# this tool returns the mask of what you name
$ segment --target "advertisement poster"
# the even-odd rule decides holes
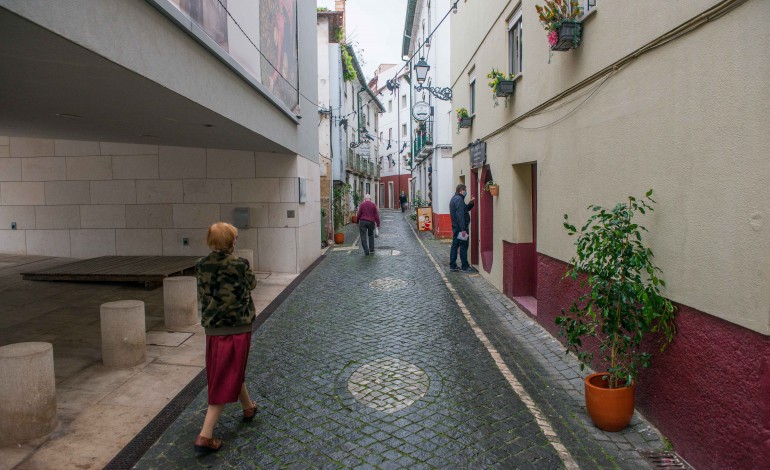
[[[262,74],[262,84],[293,111],[298,111],[298,77],[296,7],[296,0],[260,0],[260,43],[263,56],[261,68]]]

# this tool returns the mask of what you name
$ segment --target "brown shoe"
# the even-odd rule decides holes
[[[208,438],[198,435],[194,442],[194,448],[197,453],[206,454],[217,452],[221,448],[223,441],[218,438]]]
[[[259,410],[259,408],[256,402],[252,400],[252,407],[243,410],[243,421],[246,422],[252,422],[256,414]]]

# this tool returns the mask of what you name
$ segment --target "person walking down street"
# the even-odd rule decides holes
[[[470,220],[470,211],[474,206],[475,200],[472,196],[468,204],[464,203],[467,192],[466,186],[460,183],[456,188],[456,192],[450,201],[449,208],[453,234],[450,255],[450,271],[475,272],[468,262],[467,256],[469,240],[468,231]],[[457,267],[457,261],[458,249],[461,262],[461,267]]]
[[[255,307],[250,293],[256,286],[256,280],[247,260],[232,255],[238,236],[237,228],[227,223],[219,222],[209,227],[206,240],[211,252],[196,263],[198,298],[200,302],[201,324],[205,329],[206,339],[206,372],[208,388],[208,407],[202,428],[194,443],[196,453],[209,453],[219,451],[223,440],[213,437],[214,428],[226,404],[239,401],[243,410],[243,422],[251,422],[258,410],[256,402],[252,401],[245,384],[245,373],[251,340],[252,324],[255,317]]]
[[[405,212],[406,207],[407,203],[407,197],[404,191],[401,191],[399,198],[401,208],[402,212]]]
[[[361,243],[365,256],[373,254],[375,248],[374,244],[375,232],[375,225],[378,230],[380,226],[380,219],[378,210],[376,206],[371,200],[371,195],[366,194],[364,198],[364,202],[360,205],[357,214]]]

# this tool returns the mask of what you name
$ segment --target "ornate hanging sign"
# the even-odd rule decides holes
[[[469,145],[470,158],[471,168],[479,168],[485,165],[486,161],[486,143],[480,140],[476,140]]]
[[[424,101],[418,101],[413,105],[412,110],[412,114],[415,120],[422,122],[426,121],[429,117],[431,113],[431,109],[429,104]]]

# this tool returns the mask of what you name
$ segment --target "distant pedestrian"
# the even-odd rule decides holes
[[[198,293],[201,315],[201,324],[206,330],[206,372],[208,387],[208,407],[202,428],[194,443],[194,450],[199,453],[209,453],[219,451],[223,440],[213,437],[213,431],[226,403],[239,401],[243,409],[242,421],[251,422],[258,410],[257,403],[251,400],[245,384],[245,373],[250,346],[252,326],[255,316],[255,306],[250,294],[256,285],[256,280],[247,260],[232,255],[238,236],[238,230],[233,226],[223,222],[218,222],[209,227],[206,241],[212,252],[199,260],[196,266]]]
[[[401,209],[404,213],[407,205],[407,197],[404,191],[401,191],[399,198]]]
[[[364,198],[364,202],[360,205],[357,214],[361,243],[363,249],[366,256],[373,254],[375,248],[374,243],[375,225],[378,230],[380,226],[380,219],[378,210],[375,204],[371,200],[371,196],[367,193]]]
[[[468,229],[470,221],[470,211],[474,206],[475,199],[472,197],[467,205],[464,200],[467,193],[466,186],[460,183],[456,188],[456,192],[450,201],[449,208],[453,234],[450,255],[450,271],[474,272],[467,259],[468,243],[469,238]],[[457,260],[458,248],[461,262],[461,267],[457,267]]]

